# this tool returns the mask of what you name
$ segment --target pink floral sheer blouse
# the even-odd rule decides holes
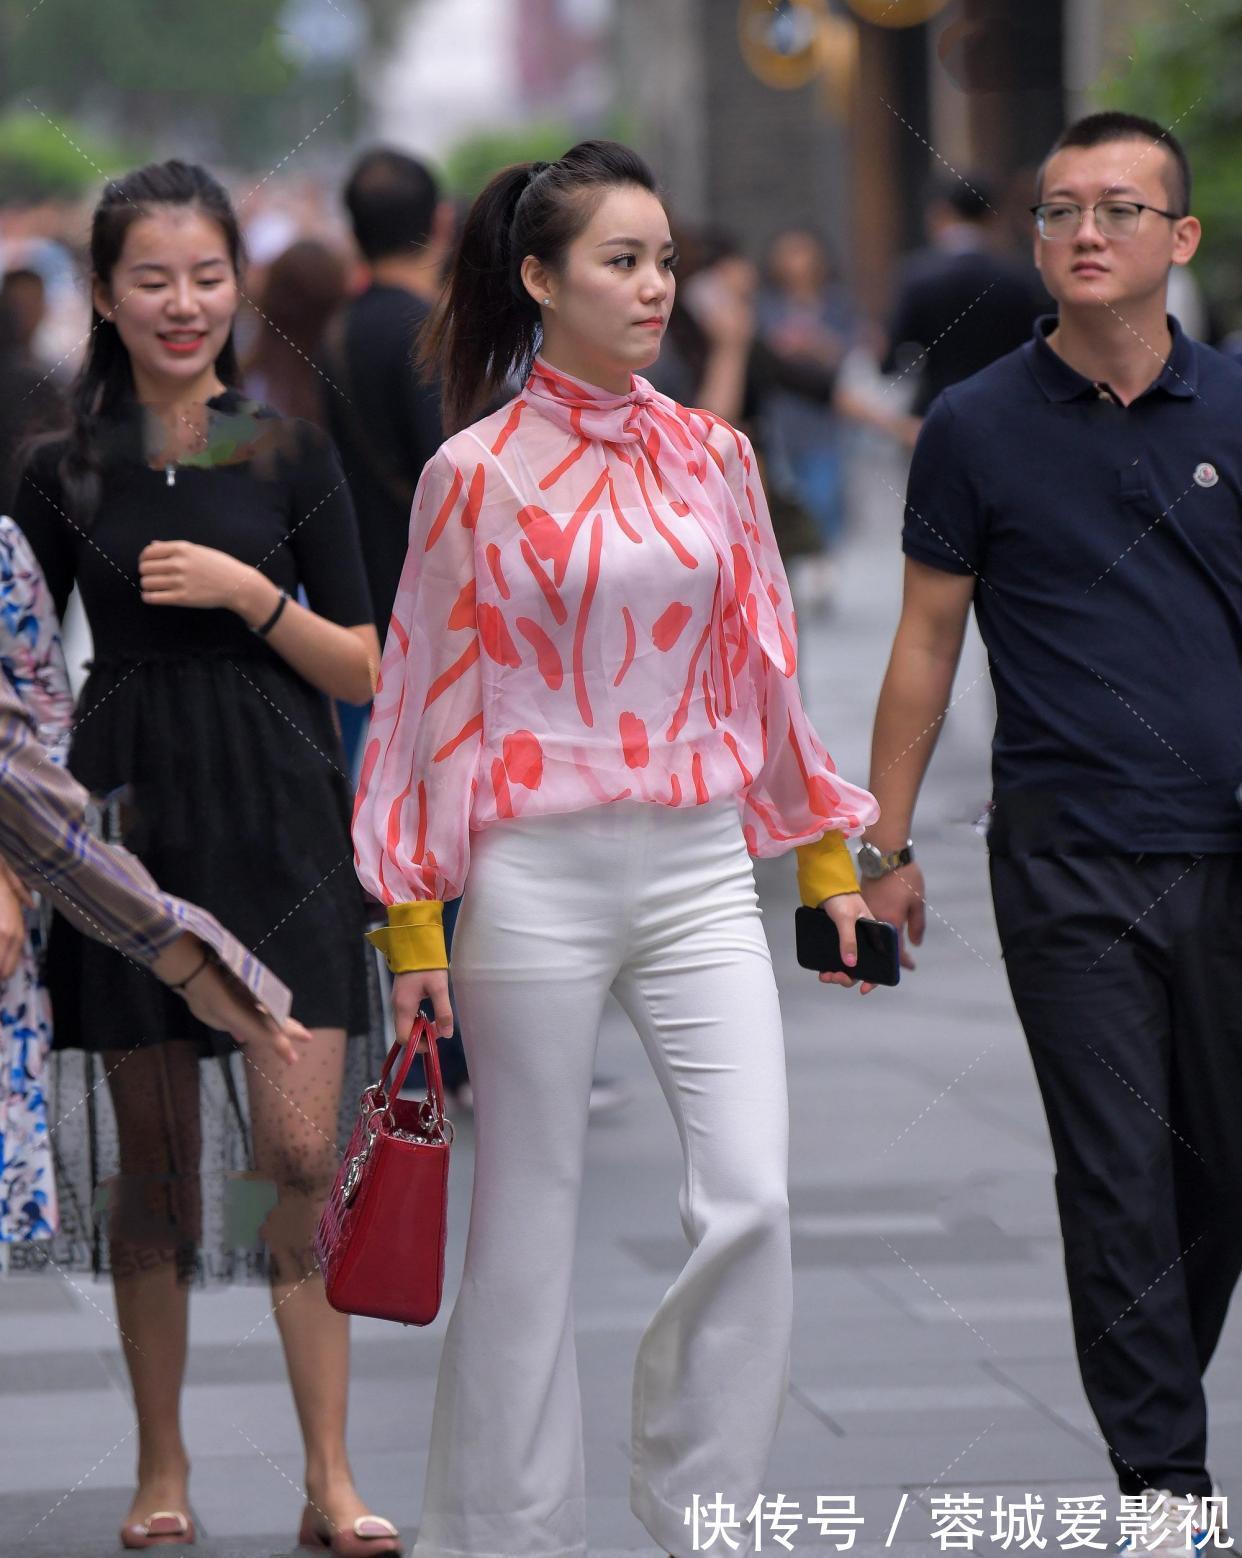
[[[879,815],[873,796],[840,777],[804,713],[796,678],[795,617],[750,442],[718,417],[681,407],[635,376],[629,395],[609,394],[537,361],[524,390],[501,410],[448,439],[425,468],[414,502],[407,555],[390,622],[357,795],[353,832],[358,873],[367,890],[387,905],[455,897],[467,882],[471,833],[512,817],[565,813],[626,799],[679,808],[735,797],[749,852],[765,857],[836,834],[855,835]]]

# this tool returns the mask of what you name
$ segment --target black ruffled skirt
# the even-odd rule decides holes
[[[69,761],[70,770],[103,804],[110,831],[142,860],[161,887],[210,911],[292,988],[294,1016],[308,1026],[362,1031],[368,1023],[363,894],[355,875],[349,833],[351,788],[328,701],[268,651],[254,656],[204,655],[98,661],[82,694]],[[47,958],[57,1048],[122,1049],[176,1038],[196,1040],[205,1054],[226,1042],[192,1018],[185,1003],[132,963],[57,919]]]
[[[308,1027],[345,1029],[344,1063],[329,1041],[301,1057],[302,1103],[289,1100],[290,1175],[301,1181],[311,1223],[317,1196],[325,1194],[355,1117],[362,1088],[376,1079],[387,1044],[382,979],[375,956],[364,941],[364,896],[355,876],[349,835],[350,787],[329,704],[268,650],[255,653],[97,662],[82,696],[70,757],[70,769],[102,802],[106,833],[134,851],[164,889],[206,908],[277,973],[293,992],[292,1013]],[[272,1276],[268,1215],[279,1199],[270,1168],[263,1171],[248,1089],[254,1078],[234,1042],[196,1022],[183,1000],[117,951],[94,943],[57,916],[50,939],[46,970],[54,1014],[48,1110],[60,1198],[61,1228],[46,1245],[32,1246],[24,1261],[119,1273],[172,1259],[183,1281],[226,1281]]]

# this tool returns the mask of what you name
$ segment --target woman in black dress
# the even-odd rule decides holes
[[[109,1085],[87,1095],[79,1119],[111,1101],[118,1148],[114,1175],[91,1136],[97,1206],[104,1207],[106,1250],[95,1235],[95,1266],[109,1265],[139,1422],[138,1485],[121,1537],[130,1548],[192,1538],[179,1404],[186,1352],[188,1283],[195,1277],[236,1275],[257,1232],[305,1442],[307,1506],[301,1537],[344,1555],[399,1552],[393,1527],[368,1514],[354,1487],[344,1447],[348,1339],[345,1319],[328,1308],[310,1250],[315,1222],[337,1167],[337,1124],[347,1036],[368,1029],[362,906],[348,836],[350,793],[328,700],[369,701],[378,654],[352,508],[336,456],[322,433],[241,397],[232,334],[242,259],[238,225],[223,189],[201,169],[169,161],[108,184],[92,229],[93,329],[66,436],[36,451],[25,471],[15,509],[61,612],[76,581],[92,628],[96,656],[79,706],[69,766],[104,803],[104,817],[168,890],[208,907],[294,990],[294,1013],[314,1034],[298,1067],[275,1074],[239,1054],[118,955],[57,922],[48,959],[57,1049],[86,1051]],[[232,1155],[212,1121],[212,1110],[235,1125],[245,1150]]]

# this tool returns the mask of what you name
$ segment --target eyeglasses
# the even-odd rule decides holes
[[[1044,202],[1029,208],[1036,221],[1037,230],[1044,239],[1057,240],[1076,236],[1080,229],[1086,208],[1091,210],[1098,232],[1105,238],[1128,238],[1136,234],[1143,211],[1147,210],[1171,220],[1180,220],[1182,215],[1139,202],[1104,199],[1087,208],[1075,203],[1063,201]]]

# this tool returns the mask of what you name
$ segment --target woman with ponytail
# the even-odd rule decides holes
[[[473,205],[426,354],[441,370],[451,436],[423,471],[366,747],[353,831],[362,882],[388,906],[389,927],[373,933],[393,968],[397,1032],[409,1035],[420,1001],[430,998],[442,1035],[453,1029],[440,906],[465,889],[451,966],[474,1087],[477,1157],[465,1270],[440,1369],[418,1553],[428,1558],[581,1558],[585,1551],[583,1453],[572,1317],[572,1264],[593,1062],[603,1002],[611,989],[635,1025],[672,1111],[686,1158],[680,1206],[691,1254],[642,1338],[634,1386],[632,1506],[654,1539],[672,1554],[691,1551],[686,1509],[709,1492],[745,1511],[759,1495],[784,1396],[792,1291],[787,1196],[787,1107],[780,1011],[749,858],[797,849],[803,901],[825,908],[850,952],[864,907],[844,839],[876,818],[874,799],[838,776],[800,706],[789,595],[749,443],[720,418],[674,404],[637,375],[655,361],[673,300],[676,255],[650,170],[623,145],[587,141],[555,161],[502,171]],[[516,372],[524,388],[491,416],[470,419]]]
[[[300,1537],[343,1556],[399,1553],[394,1527],[367,1512],[353,1485],[344,1445],[348,1342],[345,1319],[328,1308],[310,1249],[319,1209],[336,1173],[338,1113],[349,1035],[369,1031],[362,898],[349,867],[349,789],[328,700],[368,701],[378,654],[352,509],[333,448],[318,430],[242,398],[232,335],[243,266],[238,225],[224,190],[203,169],[175,161],[144,168],[108,185],[94,215],[91,239],[93,318],[89,352],[73,394],[71,428],[29,459],[14,509],[61,613],[76,582],[92,629],[95,657],[78,709],[69,760],[74,775],[99,796],[112,829],[168,890],[208,908],[292,988],[294,1013],[313,1034],[297,1066],[279,1073],[193,1018],[189,1009],[119,955],[57,920],[47,962],[58,1060],[84,1054],[83,1107],[65,1109],[55,1142],[70,1166],[69,1130],[88,1121],[90,1182],[70,1198],[97,1267],[110,1269],[138,1420],[137,1488],[120,1536],[128,1549],[193,1541],[179,1405],[186,1359],[188,1283],[265,1270],[305,1443],[307,1504]],[[104,1210],[97,1229],[83,1208]]]

